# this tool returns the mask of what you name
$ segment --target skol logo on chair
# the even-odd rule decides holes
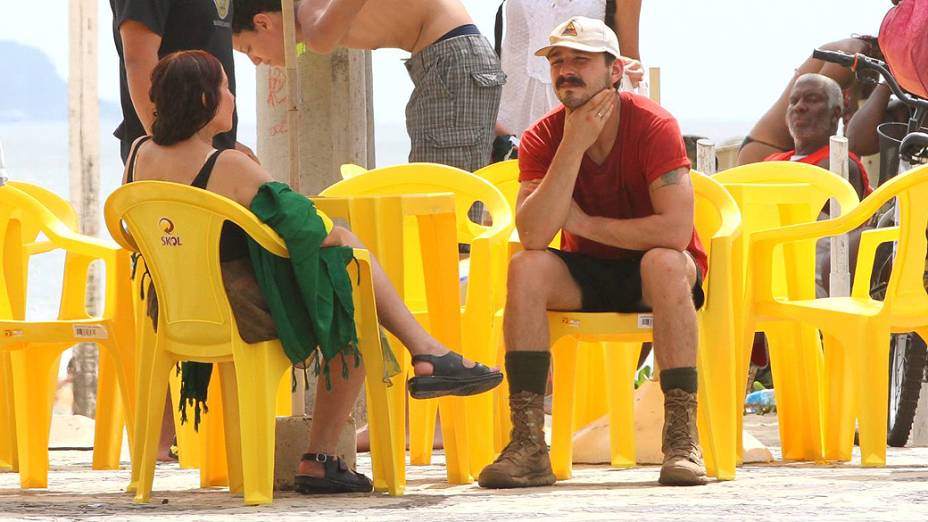
[[[175,225],[171,220],[165,217],[160,218],[158,223],[160,228],[163,230],[164,234],[162,237],[162,246],[183,246],[180,237],[174,234]]]

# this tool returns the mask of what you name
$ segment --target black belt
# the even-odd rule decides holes
[[[466,24],[457,27],[451,30],[434,42],[436,43],[456,37],[467,35],[477,35],[481,34],[478,28],[473,24]]]

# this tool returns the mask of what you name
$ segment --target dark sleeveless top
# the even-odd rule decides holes
[[[224,262],[248,256],[249,254],[245,232],[238,226],[228,221],[223,224],[220,239],[220,261]],[[222,150],[215,150],[207,159],[199,172],[190,185],[207,191],[207,185],[215,164]],[[139,141],[129,158],[128,163],[127,183],[133,182],[136,158],[138,151],[143,143],[149,140],[151,136],[146,136]]]

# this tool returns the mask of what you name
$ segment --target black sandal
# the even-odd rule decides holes
[[[318,462],[323,464],[325,475],[321,478],[298,474],[294,478],[294,488],[298,493],[305,494],[363,493],[370,493],[373,489],[372,481],[362,474],[348,468],[344,461],[336,456],[317,453],[307,453],[302,455],[301,461],[311,461]]]
[[[409,379],[407,385],[410,395],[416,399],[427,399],[451,395],[458,396],[468,396],[478,394],[495,388],[502,380],[503,376],[501,372],[493,370],[480,363],[476,363],[473,368],[464,367],[462,355],[451,351],[444,355],[438,356],[425,354],[412,356],[412,363],[421,362],[431,363],[433,370],[432,376],[417,376]]]

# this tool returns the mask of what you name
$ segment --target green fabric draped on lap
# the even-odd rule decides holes
[[[290,257],[283,258],[270,253],[249,237],[248,247],[257,282],[268,303],[283,348],[291,363],[300,364],[315,354],[315,372],[324,374],[327,388],[331,387],[330,363],[337,355],[343,359],[343,377],[348,378],[348,356],[353,357],[355,368],[361,364],[355,325],[351,281],[345,266],[354,259],[351,247],[322,247],[321,243],[327,235],[323,221],[318,215],[314,204],[304,196],[294,192],[285,183],[269,182],[261,186],[249,208],[259,219],[277,232],[286,242]],[[182,383],[181,398],[182,420],[186,419],[184,409],[189,402],[196,407],[195,427],[199,422],[201,404],[204,408],[212,365],[208,363],[184,362],[182,366]],[[399,372],[399,366],[388,347],[384,344],[385,380]]]

